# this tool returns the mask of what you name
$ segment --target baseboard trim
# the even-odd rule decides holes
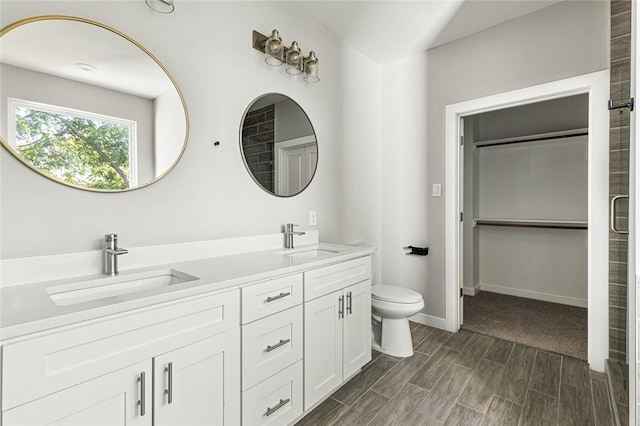
[[[499,286],[487,284],[480,284],[480,289],[484,291],[514,296],[562,304],[584,308],[588,308],[588,302],[587,300],[551,294],[532,291],[529,290],[517,289]]]
[[[441,329],[446,330],[446,322],[444,318],[440,318],[432,316],[423,313],[419,313],[409,318],[409,320],[425,325]],[[447,330],[450,331],[455,331],[453,330]]]
[[[463,288],[463,293],[464,295],[475,296],[480,292],[480,286],[476,286],[472,288],[464,287]]]

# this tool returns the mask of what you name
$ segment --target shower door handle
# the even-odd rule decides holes
[[[627,199],[630,197],[627,195],[618,195],[611,198],[610,211],[610,227],[613,232],[619,234],[629,234],[629,230],[620,230],[616,228],[616,205],[617,200],[622,199]]]

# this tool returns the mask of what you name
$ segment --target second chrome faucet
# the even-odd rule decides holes
[[[293,249],[294,247],[294,241],[293,239],[294,235],[305,235],[305,232],[297,232],[293,230],[294,225],[295,226],[299,226],[292,223],[289,223],[285,224],[285,248]]]

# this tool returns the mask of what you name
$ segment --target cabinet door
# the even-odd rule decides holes
[[[36,426],[54,424],[60,426],[112,426],[116,425],[139,426],[152,426],[152,361],[136,364],[58,392],[34,401],[3,412],[2,426],[25,425]],[[141,410],[141,402],[144,402],[144,416]],[[140,378],[144,377],[144,384]]]
[[[240,329],[237,329],[200,341],[154,358],[154,426],[227,425],[236,425],[240,423]]]
[[[305,411],[342,383],[342,320],[340,312],[343,305],[340,301],[343,296],[343,291],[338,291],[305,303],[305,332],[304,393]]]
[[[367,280],[344,289],[345,301],[345,315],[343,323],[343,354],[344,358],[343,365],[343,371],[344,379],[348,378],[360,370],[371,358],[371,281]]]

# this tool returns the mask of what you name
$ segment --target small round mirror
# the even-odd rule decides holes
[[[300,193],[309,185],[316,171],[318,155],[316,136],[312,124],[303,109],[293,99],[281,94],[270,93],[259,97],[250,104],[243,117],[241,129],[241,149],[245,166],[256,183],[264,190],[277,196],[288,197]]]
[[[102,192],[121,192],[145,186],[165,176],[177,163],[183,153],[188,133],[187,113],[183,98],[175,82],[161,63],[139,43],[119,31],[94,21],[69,16],[41,16],[18,21],[0,31],[0,139],[6,149],[29,168],[54,181],[80,189]]]

